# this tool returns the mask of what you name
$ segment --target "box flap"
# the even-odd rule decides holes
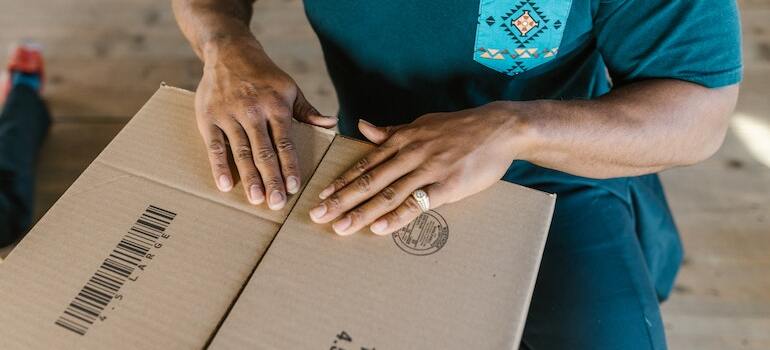
[[[317,225],[308,218],[308,210],[318,202],[318,195],[322,188],[371,149],[370,145],[337,136],[304,192],[212,342],[212,349],[270,348],[281,349],[341,348],[348,349],[513,349],[518,347],[555,203],[555,196],[503,182],[458,203],[447,205],[423,215],[407,228],[389,237],[380,237],[364,231],[349,237],[339,237],[333,234],[330,225]]]
[[[278,211],[269,210],[266,205],[254,206],[244,200],[245,194],[240,183],[236,183],[231,192],[223,193],[217,189],[212,177],[205,147],[196,126],[194,110],[194,93],[185,90],[163,86],[155,94],[126,126],[122,132],[96,160],[130,173],[146,177],[152,180],[259,216],[278,223],[282,223],[296,200],[296,195],[290,196],[284,208]],[[310,177],[334,136],[333,131],[294,122],[291,132],[300,162],[300,170],[304,185]]]
[[[113,348],[201,348],[207,343],[270,243],[297,196],[292,196],[285,210],[277,212],[248,204],[238,184],[232,194],[222,194],[214,187],[203,147],[194,122],[192,93],[163,86],[29,233],[0,267],[0,338],[4,348],[108,349]],[[303,174],[309,178],[333,138],[332,133],[297,124],[293,137],[299,151]]]

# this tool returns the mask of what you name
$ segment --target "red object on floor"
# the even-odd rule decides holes
[[[2,94],[0,97],[0,101],[4,100],[10,91],[12,82],[12,78],[13,72],[20,72],[28,74],[36,74],[40,77],[41,87],[41,92],[44,80],[44,64],[42,54],[40,49],[34,45],[22,44],[13,49],[11,52],[7,66],[7,75],[2,88]]]

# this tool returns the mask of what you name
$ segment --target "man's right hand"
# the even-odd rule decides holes
[[[233,158],[249,201],[257,206],[266,200],[270,209],[279,210],[285,205],[288,193],[293,194],[298,192],[302,182],[296,151],[289,134],[292,118],[307,123],[328,128],[336,126],[337,118],[325,117],[309,104],[293,79],[280,69],[269,59],[255,40],[245,42],[229,43],[203,49],[204,63],[204,72],[196,93],[195,106],[198,127],[206,146],[213,176],[218,188],[226,192],[231,190],[235,182],[228,163],[228,151],[232,152]]]

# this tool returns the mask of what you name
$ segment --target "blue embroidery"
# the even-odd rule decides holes
[[[571,7],[572,0],[480,0],[480,12],[477,26],[474,56],[474,60],[494,70],[514,76],[547,62],[554,58],[558,53],[564,29]]]

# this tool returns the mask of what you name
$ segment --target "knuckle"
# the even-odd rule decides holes
[[[214,104],[209,104],[202,108],[202,115],[209,120],[216,120],[217,110],[217,106]]]
[[[281,94],[274,90],[267,93],[268,105],[272,113],[277,116],[282,117],[290,115],[291,110]]]
[[[212,140],[208,145],[208,149],[211,154],[214,155],[218,156],[222,156],[226,154],[226,149],[223,141],[219,140]]]
[[[422,148],[421,144],[417,142],[412,142],[405,145],[401,148],[401,152],[406,153],[410,153],[416,151],[417,151]]]
[[[404,203],[404,209],[406,213],[413,214],[417,214],[421,213],[421,209],[419,205],[415,199],[411,197],[409,197]]]
[[[365,193],[369,191],[370,189],[371,184],[372,180],[372,175],[368,173],[366,173],[359,177],[356,181],[356,188],[357,188],[359,192]]]
[[[299,173],[299,170],[298,165],[293,161],[289,161],[291,162],[286,162],[285,164],[281,164],[284,170],[287,174],[287,176],[290,175],[295,175]]]
[[[366,172],[369,166],[370,162],[368,158],[367,157],[363,157],[356,162],[355,167],[356,170],[361,173]]]
[[[251,147],[248,145],[237,145],[235,149],[235,155],[236,159],[241,160],[248,160],[252,159],[252,154]]]
[[[262,120],[262,109],[258,104],[254,103],[250,103],[245,106],[245,114],[249,121],[252,122],[256,122]]]
[[[244,176],[242,176],[244,182],[251,185],[257,185],[261,187],[260,178],[258,173],[254,172],[249,172]]]
[[[419,173],[423,173],[425,175],[429,175],[438,174],[445,168],[440,162],[436,161],[430,161],[425,163]]]
[[[364,213],[360,208],[356,208],[356,209],[351,210],[348,214],[351,220],[352,224],[353,225],[357,224],[363,221],[365,217]]]
[[[292,142],[290,138],[286,137],[280,137],[275,141],[276,147],[277,148],[279,152],[288,152],[295,151],[295,147],[293,142]]]
[[[392,202],[395,197],[396,193],[394,189],[390,186],[388,186],[383,189],[380,193],[380,197],[381,197],[383,202],[388,203]]]
[[[281,187],[282,183],[281,181],[278,177],[272,176],[264,180],[266,187],[273,189]]]
[[[398,210],[394,210],[386,214],[386,221],[387,219],[389,225],[400,225],[401,221],[401,216]]]
[[[249,99],[253,99],[258,93],[259,87],[253,83],[245,83],[238,86],[238,95],[240,98]]]
[[[326,202],[329,207],[336,210],[340,208],[341,206],[341,201],[338,195],[336,193],[327,198]]]
[[[238,117],[236,113],[232,112],[227,112],[226,114],[225,112],[226,119],[227,120],[222,122],[226,125],[228,125],[233,126],[239,124]]]
[[[334,188],[338,190],[346,186],[347,185],[347,181],[342,177],[337,177],[333,182]]]
[[[268,162],[274,159],[275,157],[275,153],[272,148],[268,147],[260,147],[256,152],[256,157],[257,161],[262,162]]]

